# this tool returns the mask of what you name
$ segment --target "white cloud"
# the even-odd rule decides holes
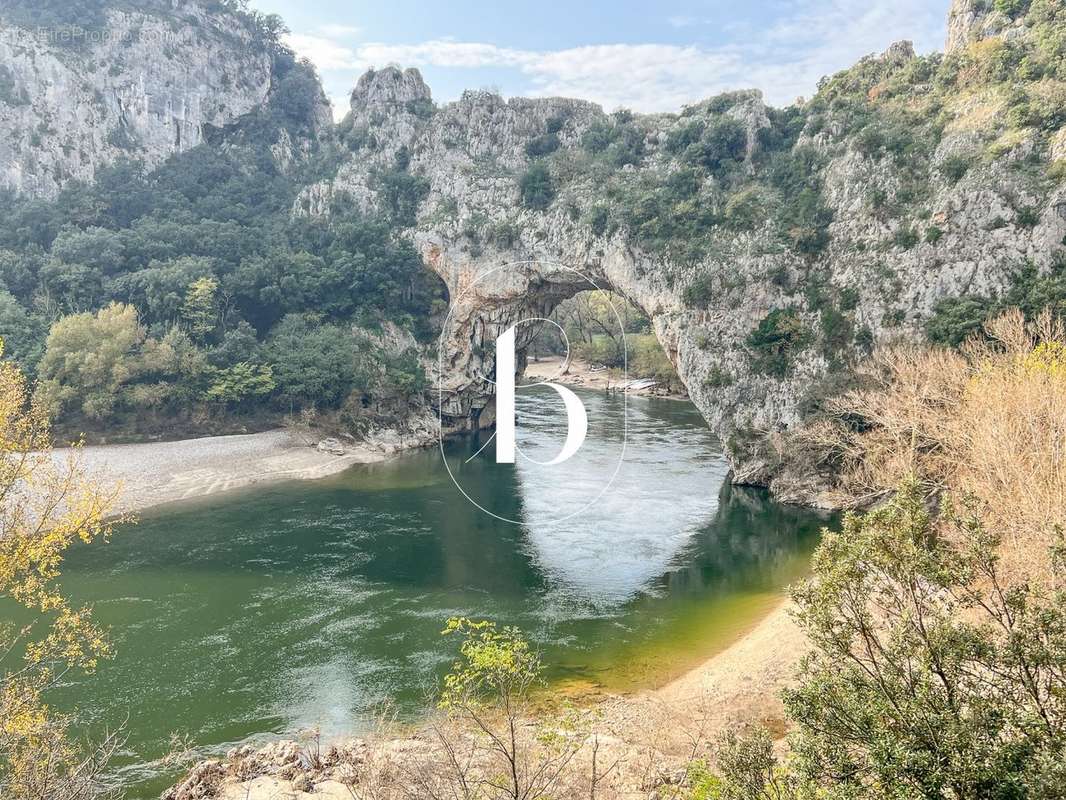
[[[356,26],[328,23],[317,27],[318,32],[327,37],[344,39],[345,38],[353,38],[361,34],[362,29]]]
[[[529,96],[562,95],[592,100],[609,109],[625,106],[644,112],[671,111],[726,90],[755,87],[763,90],[769,101],[778,104],[789,103],[799,95],[810,95],[821,77],[848,66],[864,54],[881,51],[897,39],[914,39],[920,52],[938,48],[944,30],[943,0],[794,0],[787,13],[766,29],[747,31],[730,44],[712,47],[663,44],[607,44],[543,51],[508,48],[488,43],[440,39],[405,45],[365,43],[349,47],[327,36],[293,35],[286,40],[301,55],[308,57],[321,71],[360,71],[389,64],[457,69],[494,68],[518,71],[527,78]],[[690,18],[675,18],[670,23],[679,27],[699,22]]]
[[[305,34],[286,34],[283,40],[297,55],[309,59],[319,71],[340,70],[350,70],[359,69],[359,64],[353,50],[327,37]]]

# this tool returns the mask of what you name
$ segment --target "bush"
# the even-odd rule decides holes
[[[556,133],[545,133],[530,140],[525,147],[526,154],[531,158],[536,159],[550,154],[554,152],[560,147],[561,143]]]
[[[695,166],[699,166],[713,174],[719,174],[727,167],[743,160],[746,154],[747,134],[743,126],[738,120],[725,116],[719,116],[706,124],[698,140],[686,148],[683,157],[686,162]]]
[[[1028,320],[1034,320],[1046,308],[1056,320],[1066,320],[1066,265],[1059,264],[1050,273],[1042,275],[1032,263],[1026,263],[1014,275],[1007,293],[1001,297],[990,297],[978,295],[965,295],[954,298],[946,298],[938,302],[926,324],[926,337],[934,343],[957,347],[971,335],[980,331],[986,322],[1009,308],[1019,308]]]
[[[1032,207],[1024,207],[1017,210],[1016,218],[1016,222],[1018,226],[1029,228],[1035,227],[1040,221],[1040,212],[1038,208]]]
[[[698,276],[682,290],[682,299],[686,306],[694,308],[707,308],[714,296],[714,283],[713,276],[706,274]]]
[[[544,210],[549,207],[556,194],[554,183],[549,169],[543,163],[536,163],[520,178],[519,187],[522,203],[528,208],[536,210]]]
[[[968,171],[972,162],[973,157],[961,154],[946,157],[939,167],[942,174],[947,178],[953,182],[958,182]]]
[[[747,337],[746,344],[749,349],[753,367],[758,371],[779,378],[784,377],[790,369],[794,355],[810,341],[810,333],[802,320],[793,309],[775,309],[767,314]]]
[[[1023,15],[1029,8],[1031,0],[993,0],[993,6],[995,10],[1013,19]]]
[[[731,196],[726,203],[724,211],[725,221],[730,227],[739,230],[749,230],[754,228],[766,218],[766,211],[762,194],[757,187],[749,187]]]
[[[1043,596],[1028,585],[1005,586],[996,555],[1000,537],[985,528],[975,510],[945,508],[938,524],[927,509],[925,491],[913,480],[903,485],[890,505],[864,516],[848,515],[841,534],[826,532],[813,558],[814,579],[794,593],[800,623],[815,648],[801,663],[799,685],[785,692],[786,709],[798,728],[793,739],[797,773],[832,791],[832,796],[879,799],[910,797],[1053,797],[1066,778],[1066,716],[1058,699],[1066,688],[1066,595]]]
[[[904,250],[908,250],[916,246],[920,241],[919,234],[912,228],[908,226],[901,226],[892,234],[892,244]]]

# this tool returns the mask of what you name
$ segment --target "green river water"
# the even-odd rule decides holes
[[[384,464],[360,466],[326,480],[282,484],[149,511],[106,544],[74,548],[64,569],[63,586],[76,602],[92,604],[99,621],[110,627],[116,655],[92,675],[77,677],[50,696],[59,709],[75,709],[89,734],[124,722],[130,735],[116,772],[130,798],[155,796],[173,778],[157,764],[173,732],[192,738],[206,756],[231,746],[317,726],[326,736],[364,730],[375,708],[385,699],[415,720],[454,656],[455,644],[439,634],[447,617],[459,614],[520,626],[542,651],[550,681],[560,689],[625,691],[661,684],[721,649],[760,619],[804,572],[824,518],[724,484],[727,467],[717,443],[691,404],[667,400],[610,397],[582,392],[589,417],[589,439],[574,458],[556,468],[496,465],[485,442],[472,437],[447,444],[448,463],[465,492],[491,512],[523,522],[515,526],[482,512],[459,493],[436,449],[408,453]],[[550,457],[560,446],[566,425],[553,394],[540,390],[519,393],[519,444],[526,453]],[[562,523],[552,521],[583,506],[602,492],[591,506]]]

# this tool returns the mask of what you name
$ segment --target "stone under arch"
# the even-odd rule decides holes
[[[493,377],[495,373],[494,339],[510,327],[524,319],[549,317],[558,305],[582,292],[599,289],[613,292],[629,300],[654,321],[652,313],[635,297],[618,286],[599,262],[574,265],[543,259],[531,259],[520,262],[464,260],[455,263],[439,247],[429,247],[425,253],[427,265],[445,282],[451,301],[440,339],[439,366],[439,407],[445,430],[453,432],[488,427],[495,423]],[[526,349],[536,334],[536,326],[518,327],[517,364],[520,374],[526,364]],[[678,355],[676,337],[665,337],[659,332],[668,330],[665,326],[655,325],[657,337],[675,367]]]

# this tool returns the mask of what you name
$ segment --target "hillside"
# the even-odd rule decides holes
[[[259,46],[210,32],[218,14],[263,32],[240,6],[163,5],[141,13],[148,27],[176,23],[189,47],[148,70],[134,48],[90,84],[116,99],[100,119],[66,123],[0,162],[21,194],[49,198],[65,176],[98,179],[91,187],[68,181],[54,201],[11,200],[0,245],[9,300],[0,296],[0,317],[15,339],[14,352],[35,369],[44,347],[43,332],[58,317],[120,301],[136,306],[149,330],[127,349],[141,353],[149,340],[185,336],[206,366],[175,375],[109,379],[100,392],[121,402],[79,412],[105,423],[120,405],[128,415],[167,405],[204,416],[260,408],[362,409],[378,395],[420,406],[434,367],[433,328],[440,324],[439,284],[416,272],[420,261],[441,278],[454,305],[445,335],[445,424],[459,429],[491,420],[489,330],[534,310],[541,315],[588,285],[556,267],[531,264],[464,297],[460,288],[504,263],[531,260],[573,266],[643,309],[693,399],[729,447],[739,482],[770,483],[782,497],[816,502],[819,469],[792,445],[788,436],[849,380],[852,365],[878,343],[905,337],[957,342],[1006,300],[1025,306],[1061,301],[1066,205],[1066,9],[1060,0],[955,0],[947,53],[920,56],[905,42],[823,81],[813,99],[785,109],[771,109],[751,90],[716,97],[671,114],[643,116],[575,100],[511,98],[476,91],[438,107],[417,71],[390,67],[365,74],[352,94],[350,114],[336,127],[325,126],[318,85],[274,38]],[[377,330],[391,319],[423,339],[424,363],[393,366],[310,387],[283,382],[282,334],[301,340],[323,325]],[[98,142],[67,161],[63,143],[111,129],[115,110],[136,105],[122,89],[161,71],[221,87],[232,69],[243,74],[225,114],[211,112],[178,124],[139,94],[146,113],[129,121],[141,144]],[[45,72],[6,50],[0,60],[10,77],[2,118],[38,130],[48,112],[41,107]],[[211,286],[205,327],[194,333],[189,286],[206,278]],[[60,398],[73,378],[43,358],[41,370]],[[48,64],[87,56],[47,46]],[[51,166],[26,177],[25,158]],[[106,12],[129,23],[130,13],[111,3]]]

